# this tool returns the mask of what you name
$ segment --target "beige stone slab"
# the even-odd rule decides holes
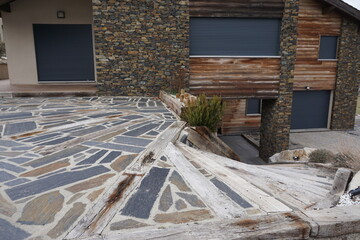
[[[35,177],[51,172],[70,165],[69,160],[64,160],[62,161],[61,161],[47,165],[43,167],[38,168],[28,172],[26,172],[20,175],[22,177]]]
[[[101,186],[102,185],[110,178],[116,175],[114,174],[105,174],[100,176],[83,182],[79,183],[65,189],[68,191],[75,193],[85,190]]]

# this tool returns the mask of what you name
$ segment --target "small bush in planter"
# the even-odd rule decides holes
[[[183,120],[187,122],[191,126],[205,126],[209,128],[212,132],[216,132],[218,126],[221,121],[223,114],[224,110],[224,106],[221,100],[221,97],[215,96],[210,99],[206,98],[205,94],[201,94],[201,95],[197,97],[196,101],[190,101],[187,106],[183,111],[181,116]]]

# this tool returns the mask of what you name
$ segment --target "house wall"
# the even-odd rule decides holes
[[[307,85],[312,90],[334,90],[336,82],[337,62],[336,60],[325,61],[319,60],[320,36],[340,36],[341,26],[341,16],[337,11],[323,12],[324,7],[321,2],[312,0],[300,0],[299,5],[298,31],[297,50],[296,63],[294,77],[294,90],[304,90]]]
[[[38,84],[37,68],[32,24],[92,24],[92,5],[91,0],[30,0],[18,0],[11,3],[12,12],[10,13],[2,12],[4,28],[4,34],[6,45],[8,61],[9,72],[11,84]],[[63,10],[66,14],[66,19],[57,19],[57,10]]]
[[[224,115],[222,121],[222,134],[226,135],[230,135],[237,134],[253,130],[258,130],[260,126],[261,116],[259,115],[246,115],[246,111],[247,99],[234,99],[230,100],[224,100],[225,107],[224,111]]]
[[[189,16],[188,1],[170,0],[145,1],[141,0],[125,0],[121,1],[93,0],[94,18],[94,27],[98,84],[99,94],[112,95],[131,95],[158,96],[160,89],[173,88],[179,81],[187,84],[189,55]]]

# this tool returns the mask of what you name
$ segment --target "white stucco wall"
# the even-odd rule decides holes
[[[92,24],[92,0],[17,0],[11,4],[11,13],[2,12],[4,29],[4,36],[6,45],[10,80],[11,84],[38,84],[37,68],[36,61],[34,40],[33,33],[33,24]],[[66,11],[66,19],[57,19],[57,12],[60,10]]]

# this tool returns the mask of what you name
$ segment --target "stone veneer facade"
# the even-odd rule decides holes
[[[266,160],[275,153],[288,149],[292,107],[293,87],[295,63],[296,59],[297,33],[299,6],[299,0],[286,0],[285,3],[284,13],[282,21],[280,41],[281,60],[280,65],[280,74],[279,97],[275,100],[263,100],[262,109],[262,115],[260,131],[260,145],[259,154],[262,159]]]
[[[353,129],[354,125],[358,92],[360,77],[360,35],[358,27],[358,23],[348,18],[343,17],[342,26],[338,52],[338,63],[336,87],[334,93],[334,95],[331,124],[331,129],[338,130],[346,130]]]
[[[126,95],[149,96],[158,96],[159,89],[170,88],[181,81],[187,83],[189,74],[189,5],[188,0],[116,0],[93,0],[94,30],[98,89],[100,95]]]

